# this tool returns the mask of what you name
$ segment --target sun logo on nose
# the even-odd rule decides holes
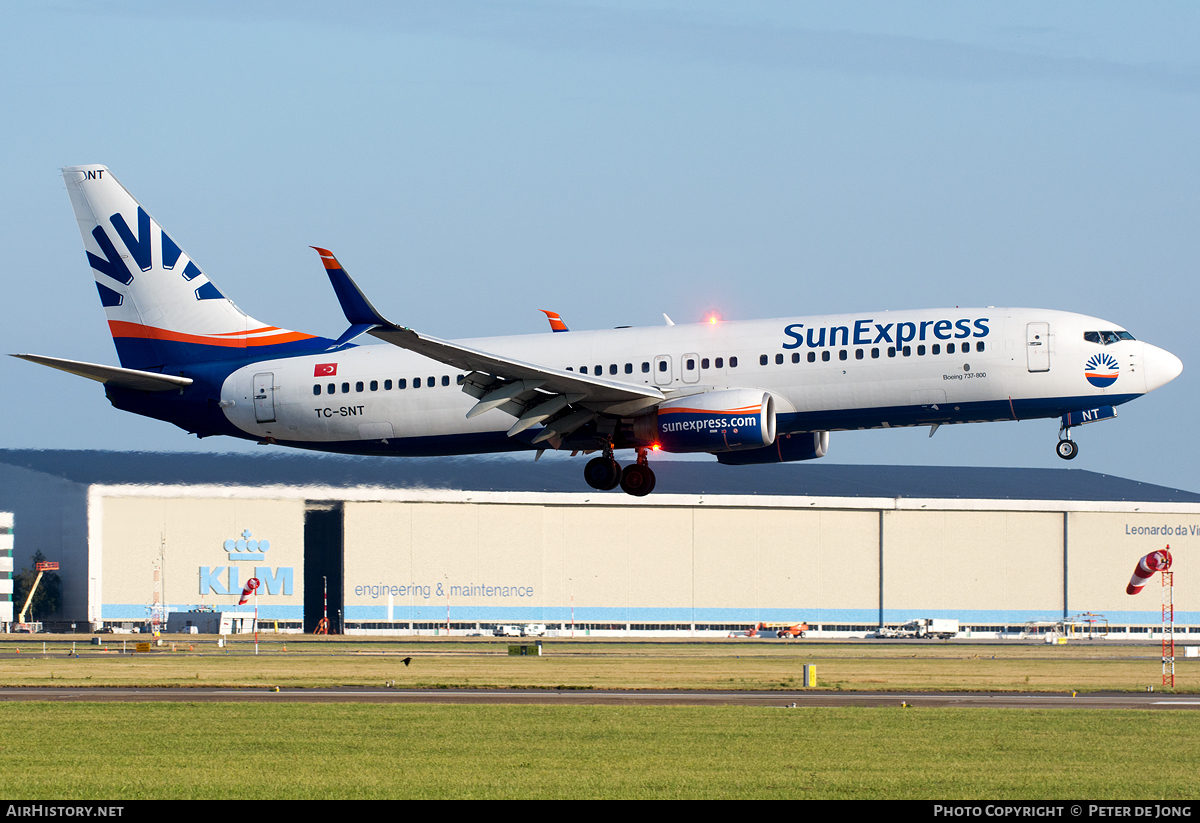
[[[1119,364],[1115,357],[1106,353],[1092,355],[1085,363],[1085,377],[1092,386],[1103,388],[1110,386],[1116,381],[1119,375]]]

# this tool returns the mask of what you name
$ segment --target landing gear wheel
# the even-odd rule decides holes
[[[640,497],[648,494],[653,490],[656,481],[653,473],[647,465],[634,464],[626,467],[622,473],[620,483],[622,490],[631,495]]]
[[[614,489],[621,481],[622,476],[621,469],[618,463],[610,457],[596,457],[586,464],[584,474],[585,481],[593,488],[606,491]]]
[[[1056,447],[1056,451],[1059,457],[1066,460],[1074,459],[1078,453],[1078,445],[1073,441],[1064,439],[1059,441]]]

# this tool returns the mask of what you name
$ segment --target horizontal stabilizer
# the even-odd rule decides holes
[[[97,381],[102,383],[140,391],[154,392],[185,388],[194,382],[191,378],[156,373],[30,354],[13,354],[12,356]]]

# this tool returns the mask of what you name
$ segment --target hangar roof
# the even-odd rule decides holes
[[[248,454],[170,453],[47,450],[0,450],[0,464],[23,468],[84,484],[291,486],[314,485],[343,488],[366,486],[399,489],[421,488],[505,492],[588,492],[581,476],[583,460],[545,459],[535,463],[531,455],[519,457],[404,458],[354,457],[300,453]],[[899,498],[987,499],[1082,501],[1130,501],[1168,503],[1200,503],[1199,494],[1079,469],[1050,469],[853,465],[814,462],[755,466],[724,466],[713,462],[655,460],[656,493],[679,494]]]

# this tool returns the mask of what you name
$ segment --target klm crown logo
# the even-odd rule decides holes
[[[265,560],[265,553],[270,550],[270,543],[266,540],[250,540],[252,534],[248,529],[243,531],[241,539],[235,540],[231,539],[224,541],[224,548],[228,555],[228,561],[258,561]]]

